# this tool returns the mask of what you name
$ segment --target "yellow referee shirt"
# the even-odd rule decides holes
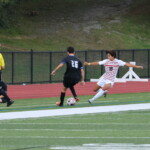
[[[2,54],[0,52],[0,70],[3,70],[5,68],[5,64],[4,59]]]

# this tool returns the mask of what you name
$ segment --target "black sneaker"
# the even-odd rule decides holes
[[[9,100],[11,101],[7,102],[7,107],[8,107],[14,103],[14,100]]]
[[[88,101],[91,105],[92,103],[90,100],[90,99]]]
[[[106,91],[103,95],[106,99],[107,96],[107,93]]]

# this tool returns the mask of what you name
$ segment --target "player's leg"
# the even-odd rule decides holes
[[[108,90],[105,90],[104,94],[103,95],[106,99],[107,95]],[[97,92],[100,90],[101,90],[100,88]]]
[[[2,96],[0,96],[0,103],[6,103],[7,102],[6,98],[5,98]]]
[[[2,88],[7,94],[7,85],[4,81],[0,81],[0,86],[2,86]]]
[[[69,87],[72,93],[72,94],[76,101],[79,101],[79,99],[77,95],[74,87],[78,82],[79,81],[74,81],[76,82],[71,83]]]
[[[0,98],[0,103],[7,103],[7,108],[8,106],[8,102],[6,101],[8,101],[6,97],[5,99],[5,97],[1,95]],[[9,106],[15,102],[12,100],[10,100],[9,103],[11,103]],[[12,101],[13,101],[13,102],[12,103]]]
[[[63,83],[63,87],[60,95],[60,102],[56,102],[56,105],[61,106],[63,106],[64,102],[65,95],[68,88],[69,83],[67,79],[67,78],[64,77]]]
[[[100,85],[96,84],[93,90],[94,92],[98,92],[101,87]]]
[[[71,91],[74,98],[78,97],[77,96],[76,92],[74,88],[74,86],[71,86],[69,87]]]
[[[110,87],[108,89],[111,87],[113,87],[114,84],[115,83],[109,80],[106,80],[105,83],[108,84],[110,83]],[[105,91],[103,95],[106,99],[107,95],[108,90],[106,89],[101,88]]]
[[[72,94],[76,101],[79,101],[79,99],[74,88],[74,86],[71,86],[70,89],[72,93]]]
[[[62,89],[60,96],[60,102],[59,106],[63,106],[64,102],[65,95],[67,90],[67,87],[64,86]]]
[[[0,87],[1,87],[0,91],[0,95],[3,96],[4,100],[5,98],[7,102],[7,107],[14,103],[14,101],[10,99],[8,95],[7,94],[7,85],[4,81],[0,81]]]
[[[0,95],[3,95],[4,97],[7,101],[7,107],[8,107],[14,103],[14,100],[11,100],[7,94],[6,91],[5,91],[2,89],[0,89]]]
[[[2,73],[0,69],[0,71],[0,82],[1,80]]]
[[[106,83],[104,82],[98,82],[94,88],[94,91],[97,91],[97,94],[91,99],[87,101],[90,103],[91,103],[103,95],[104,95],[104,92],[105,94],[107,90],[111,87],[111,83],[104,84]]]
[[[107,89],[103,95],[106,99],[107,96]]]

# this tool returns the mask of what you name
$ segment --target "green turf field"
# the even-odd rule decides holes
[[[107,98],[102,97],[94,102],[92,105],[88,105],[90,104],[86,101],[91,98],[93,97],[91,96],[79,96],[80,100],[74,107],[85,107],[90,106],[88,107],[95,106],[101,106],[126,104],[146,103],[149,103],[150,101],[150,93],[130,93],[128,94],[112,94],[110,95],[108,94]],[[18,111],[35,110],[53,109],[59,108],[55,105],[56,100],[57,101],[59,101],[59,97],[53,97],[51,98],[44,98],[32,99],[28,99],[16,100],[14,104],[10,107],[8,108],[7,109],[6,104],[1,104],[0,107],[0,113],[3,112]],[[62,108],[70,108],[70,106],[67,106],[65,102],[65,106]],[[66,98],[67,100],[67,97]],[[66,100],[65,101],[66,103]]]
[[[24,119],[6,120],[0,121],[0,150],[41,150],[46,150],[50,149],[53,150],[57,149],[64,150],[105,150],[113,149],[117,150],[119,149],[123,150],[127,149],[132,150],[146,150],[150,149],[150,110],[143,110],[141,111],[133,111],[110,113],[89,114],[81,115],[75,115],[65,116],[49,117],[29,119]],[[103,98],[97,100],[93,105],[87,104],[87,99],[91,98],[91,96],[80,96],[81,101],[77,103],[75,107],[99,106],[101,105],[105,106],[110,105],[126,104],[145,103],[150,103],[150,93],[135,93],[133,94],[114,94],[108,95],[107,99]],[[15,102],[10,108],[6,108],[4,103],[0,105],[0,113],[14,111],[19,111],[49,109],[54,109],[59,108],[54,105],[58,98],[44,98],[42,99],[16,100]],[[66,109],[72,106],[65,106]]]

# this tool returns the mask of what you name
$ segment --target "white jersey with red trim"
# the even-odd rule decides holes
[[[106,59],[102,61],[99,61],[99,65],[104,65],[105,67],[105,73],[103,74],[103,78],[111,81],[114,82],[115,79],[118,72],[118,70],[120,66],[123,66],[127,63],[121,60],[115,59],[112,61],[108,59]]]

